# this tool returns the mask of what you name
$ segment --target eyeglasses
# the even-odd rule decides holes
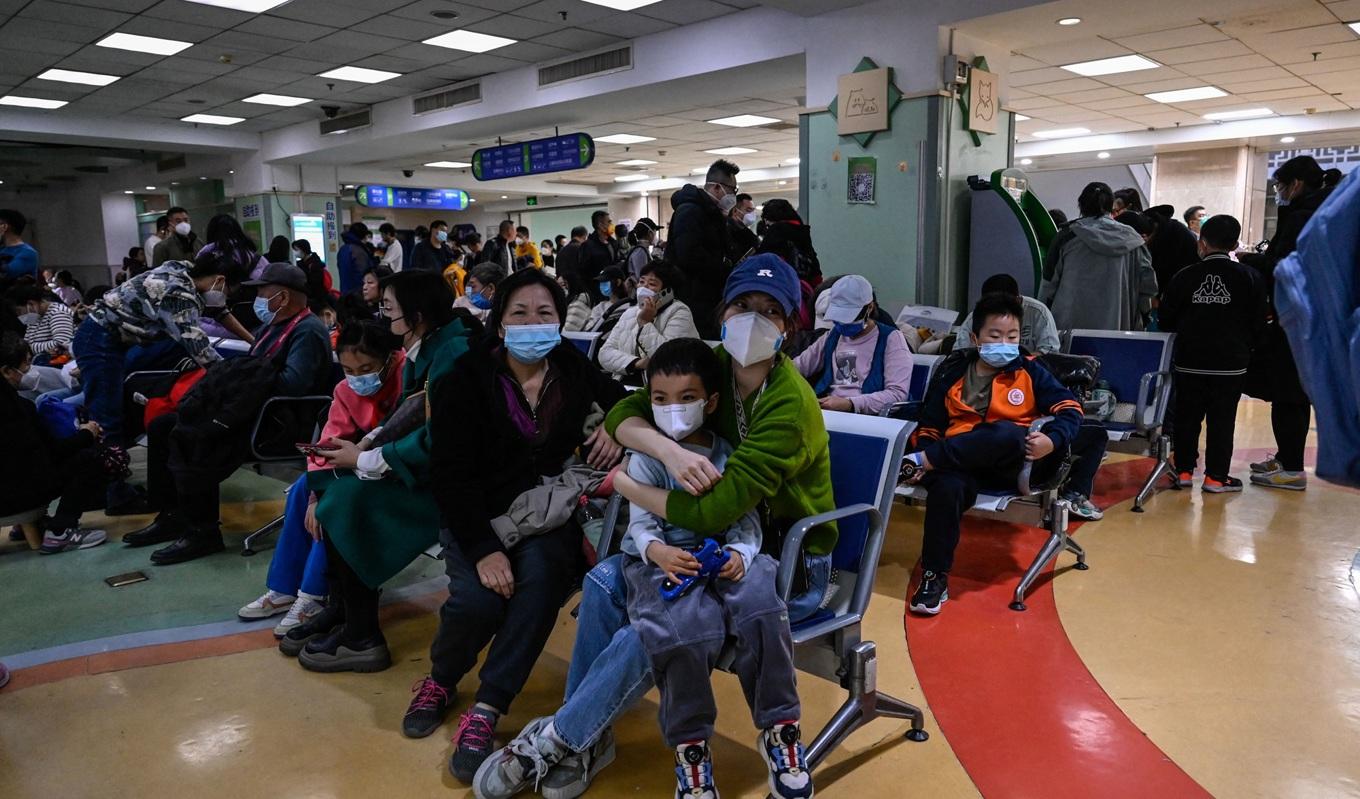
[[[737,185],[718,182],[715,181],[714,184],[719,186],[723,188],[730,194],[738,194],[738,189]]]

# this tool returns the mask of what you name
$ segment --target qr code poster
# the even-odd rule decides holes
[[[875,204],[876,165],[876,157],[855,157],[848,159],[848,177],[847,200],[848,204]]]

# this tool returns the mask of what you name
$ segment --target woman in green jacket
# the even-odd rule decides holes
[[[390,654],[378,625],[378,588],[438,539],[439,513],[429,488],[432,446],[427,421],[404,436],[374,449],[335,439],[336,449],[318,453],[331,462],[332,470],[311,472],[308,486],[320,495],[315,514],[324,532],[329,563],[336,576],[330,606],[312,620],[288,632],[280,648],[297,654],[302,667],[315,671],[378,671],[390,666]],[[469,331],[453,311],[453,292],[437,273],[407,271],[382,279],[380,305],[393,333],[402,337],[407,353],[403,376],[403,405],[423,392],[426,409],[438,403],[453,365],[468,349]]]

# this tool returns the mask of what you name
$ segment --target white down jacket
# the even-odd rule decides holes
[[[699,338],[690,308],[680,300],[672,300],[651,323],[640,326],[638,320],[639,307],[635,306],[627,310],[605,340],[599,351],[599,363],[604,370],[619,375],[627,374],[631,366],[637,359],[649,357],[666,341],[678,338]]]

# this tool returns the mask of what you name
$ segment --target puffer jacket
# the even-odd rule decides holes
[[[1140,235],[1130,227],[1105,216],[1081,218],[1070,223],[1050,248],[1039,298],[1050,307],[1058,329],[1139,330],[1143,328],[1142,315],[1150,310],[1152,300],[1158,293],[1157,281],[1148,251]]]
[[[665,258],[676,266],[688,281],[681,297],[704,326],[703,331],[707,338],[718,339],[717,310],[721,303],[723,290],[730,268],[727,256],[730,244],[728,226],[718,205],[701,187],[689,183],[671,195],[672,212]]]
[[[638,323],[639,307],[633,306],[626,311],[601,346],[598,358],[601,367],[611,373],[621,375],[632,373],[631,365],[638,359],[651,356],[664,342],[678,338],[697,338],[699,334],[689,307],[679,300],[672,300],[658,314],[652,323],[642,325]]]

